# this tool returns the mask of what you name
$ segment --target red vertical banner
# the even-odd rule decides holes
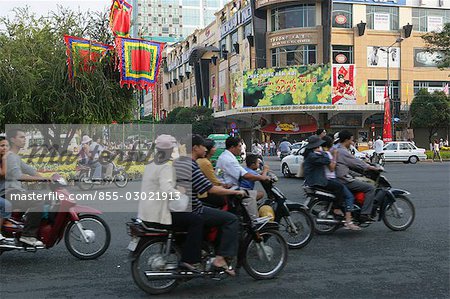
[[[384,112],[383,133],[383,140],[384,142],[388,142],[392,141],[392,120],[390,103],[390,99],[388,93],[387,84],[385,87],[384,99],[385,97],[384,106]]]

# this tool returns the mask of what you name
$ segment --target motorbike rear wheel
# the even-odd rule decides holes
[[[153,295],[166,293],[172,291],[178,284],[178,279],[156,280],[149,280],[145,274],[145,271],[164,271],[166,263],[163,256],[166,245],[166,241],[161,239],[153,239],[139,247],[131,264],[132,276],[134,281],[138,287],[147,293]],[[178,264],[180,253],[177,248],[172,248],[173,252],[174,253],[169,256],[174,259],[171,262]]]
[[[415,210],[414,206],[409,198],[404,195],[395,195],[395,202],[387,206],[383,217],[383,221],[386,226],[390,229],[394,231],[401,231],[405,230],[411,226],[415,218]]]
[[[311,240],[313,236],[314,230],[314,221],[311,215],[306,211],[300,208],[290,208],[290,219],[294,224],[297,230],[297,233],[293,231],[293,229],[290,224],[288,217],[283,217],[280,221],[280,232],[286,241],[290,249],[297,249],[305,247]]]
[[[88,260],[95,259],[103,255],[109,246],[111,237],[110,229],[106,222],[103,219],[96,215],[79,215],[79,221],[86,236],[89,241],[90,242],[86,243],[76,223],[72,221],[67,226],[64,235],[65,244],[69,252],[74,256],[82,260]],[[100,227],[100,231],[95,230]]]
[[[82,190],[86,191],[92,189],[94,185],[92,182],[88,182],[86,181],[90,181],[89,173],[85,171],[83,173],[82,171],[78,177],[78,179],[77,186]]]
[[[114,182],[117,187],[122,188],[126,187],[128,183],[129,179],[129,177],[125,170],[121,170],[119,173],[114,176]]]
[[[336,231],[339,227],[339,223],[328,223],[330,224],[317,223],[317,219],[332,220],[336,220],[332,212],[327,212],[330,202],[326,200],[319,199],[315,199],[309,203],[308,207],[311,215],[315,221],[315,232],[319,234],[330,234]]]
[[[278,231],[272,230],[261,230],[259,233],[263,240],[259,243],[250,237],[244,245],[245,255],[243,259],[243,266],[247,273],[256,280],[271,279],[277,276],[287,264],[288,247],[286,242]]]

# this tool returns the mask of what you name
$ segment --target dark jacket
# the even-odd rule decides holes
[[[328,182],[327,178],[326,178],[324,166],[330,165],[331,161],[326,152],[319,152],[321,153],[314,152],[310,152],[306,157],[304,163],[304,173],[306,184],[309,186],[326,186]]]

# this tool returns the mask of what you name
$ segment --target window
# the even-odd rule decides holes
[[[162,17],[161,19],[161,23],[164,24],[168,24],[168,18],[166,17]]]
[[[172,23],[175,24],[179,24],[179,19],[177,16],[176,18],[172,18]]]
[[[332,25],[335,28],[352,28],[352,6],[351,4],[347,4],[333,3]]]
[[[156,26],[159,22],[159,18],[157,17],[156,17],[151,18],[153,19],[153,22]]]
[[[419,90],[424,89],[425,89],[429,92],[439,91],[443,91],[447,83],[448,84],[450,85],[450,81],[414,81],[414,94],[416,94]]]
[[[443,24],[450,22],[450,10],[437,9],[412,8],[412,22],[414,31],[424,32],[439,31],[438,28],[443,26]]]
[[[367,23],[368,29],[381,30],[399,30],[399,7],[381,6],[366,6],[366,13]]]
[[[353,52],[353,46],[333,45],[332,47],[333,63],[340,64],[352,64],[354,63]]]
[[[301,5],[291,6],[273,9],[271,17],[272,23],[272,31],[282,30],[283,29],[293,28],[316,27],[316,19],[315,17],[316,13],[314,4],[303,4]]]
[[[234,44],[238,43],[238,32],[236,31],[231,34],[231,53],[235,53],[236,51],[235,46],[234,48]]]
[[[183,11],[183,25],[199,25],[200,23],[200,9],[190,9],[184,8]],[[187,4],[182,3],[185,5]]]
[[[221,40],[220,40],[219,44],[219,48],[221,53],[227,50],[226,44],[226,40],[225,38]]]
[[[200,0],[183,0],[183,6],[200,6]]]
[[[251,22],[249,23],[248,24],[244,26],[244,39],[248,36],[253,35],[253,31],[252,24]]]
[[[386,81],[376,80],[369,80],[368,83],[368,103],[383,103],[384,101],[384,92],[386,84]],[[390,84],[390,92],[389,90],[390,98],[394,101],[399,99],[399,97],[400,81],[392,81],[391,79]]]
[[[408,150],[413,149],[412,146],[411,147],[409,143],[400,143],[399,146],[399,150]]]
[[[384,148],[384,150],[397,150],[397,143],[391,143],[387,144]]]
[[[162,34],[168,34],[169,32],[169,27],[162,27],[162,32],[161,30]]]
[[[205,0],[205,3],[207,7],[218,7],[216,8],[220,7],[220,0]]]
[[[272,56],[272,67],[279,67],[293,65],[297,65],[316,64],[316,45],[302,45],[300,46],[289,46],[277,48],[271,50]]]

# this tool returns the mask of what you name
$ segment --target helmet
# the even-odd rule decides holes
[[[275,215],[274,211],[271,206],[267,205],[264,205],[259,208],[259,216],[262,217],[271,217],[271,221],[274,221],[275,217]]]

